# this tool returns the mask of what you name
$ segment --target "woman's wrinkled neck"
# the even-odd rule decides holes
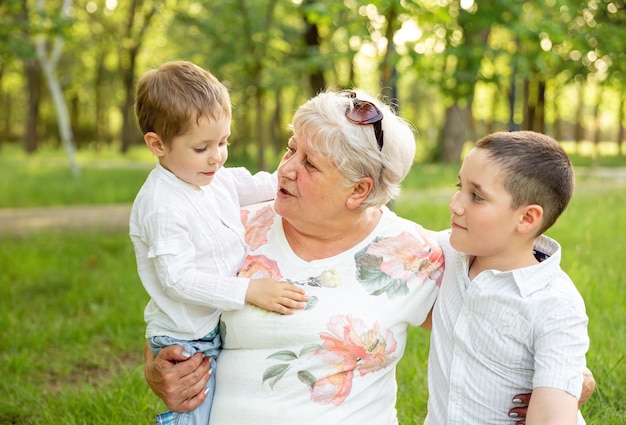
[[[283,218],[283,227],[286,239],[291,248],[296,255],[306,261],[320,260],[338,255],[356,246],[368,236],[375,228],[379,222],[382,215],[382,209],[373,207],[356,211],[352,214],[346,214],[346,218],[332,223],[315,223],[308,226]]]

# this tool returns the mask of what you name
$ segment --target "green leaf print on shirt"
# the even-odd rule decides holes
[[[377,296],[386,293],[391,298],[408,294],[408,287],[405,280],[393,279],[379,269],[384,259],[366,253],[367,247],[365,249],[355,254],[355,258],[357,274],[357,278],[369,294]]]
[[[283,350],[272,354],[267,357],[267,359],[273,359],[287,362],[291,362],[310,355],[323,348],[320,344],[310,344],[301,349],[299,354],[288,350]],[[291,366],[289,363],[281,363],[268,367],[263,374],[263,383],[269,380],[270,388],[274,389],[275,384],[282,378]],[[312,376],[309,372],[303,371],[299,371],[298,376],[301,381],[309,385]],[[315,380],[313,376],[313,384]]]
[[[296,378],[310,389],[311,400],[319,404],[327,404],[340,405],[350,395],[354,378],[381,370],[392,364],[396,358],[393,354],[398,346],[395,337],[390,329],[381,330],[377,321],[369,328],[362,319],[347,315],[335,315],[329,319],[328,332],[320,332],[321,345],[316,344],[306,345],[297,355],[294,351],[284,350],[269,355],[266,359],[282,361],[267,368],[263,375],[263,383],[268,382],[272,391],[280,379],[287,378],[287,372],[294,367]],[[312,370],[318,371],[320,376],[316,377]]]

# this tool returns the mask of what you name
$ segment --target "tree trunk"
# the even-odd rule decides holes
[[[76,177],[80,175],[80,171],[75,158],[75,151],[76,151],[67,104],[63,94],[61,86],[55,72],[56,66],[61,55],[64,42],[62,38],[58,36],[54,40],[52,50],[48,56],[46,45],[46,40],[44,36],[40,36],[35,40],[36,53],[47,82],[55,108],[56,112],[59,130],[62,144],[66,152],[71,172]],[[71,6],[72,0],[64,0],[61,9],[60,16],[67,17]],[[44,0],[37,0],[37,10],[41,12],[44,8]]]
[[[269,132],[271,138],[270,142],[276,154],[280,153],[284,148],[286,144],[286,140],[284,140],[284,135],[282,130],[285,126],[282,125],[282,115],[283,107],[281,96],[282,98],[282,91],[281,87],[277,87],[274,92],[274,111],[272,115],[272,120],[270,125]]]
[[[536,85],[536,102],[535,117],[533,123],[533,130],[541,133],[545,133],[545,97],[546,85],[545,81],[539,80]]]
[[[265,151],[267,143],[265,139],[264,126],[263,121],[264,117],[263,110],[263,93],[261,85],[258,83],[255,95],[255,113],[257,118],[255,124],[256,128],[258,152],[257,163],[258,170],[266,170],[266,164]],[[258,80],[260,83],[261,70],[258,70]]]
[[[98,54],[95,77],[94,80],[94,108],[95,130],[94,139],[97,147],[103,142],[108,142],[108,120],[104,103],[103,88],[104,84],[105,60],[106,53],[103,51]]]
[[[28,90],[27,119],[24,138],[24,151],[31,154],[37,150],[37,125],[39,117],[39,109],[41,89],[40,81],[41,77],[40,69],[35,60],[24,60],[24,65],[26,72],[27,86]]]
[[[304,38],[307,54],[307,59],[311,53],[315,51],[315,55],[319,54],[320,41],[318,28],[317,24],[310,21],[306,12],[307,7],[304,7],[305,13],[303,17],[305,24],[305,31]],[[326,82],[324,76],[321,66],[316,65],[314,69],[309,73],[308,78],[311,91],[309,95],[313,96],[324,90],[326,86]],[[310,6],[313,2],[310,0],[306,0],[303,4],[303,6]]]
[[[395,57],[396,53],[393,38],[395,31],[395,27],[397,20],[397,5],[392,2],[386,15],[386,19],[387,23],[385,36],[387,40],[387,47],[383,56],[381,73],[382,95],[388,99],[393,99],[397,100],[397,71],[395,65]],[[395,111],[399,113],[399,105],[397,105],[398,110]]]
[[[136,57],[137,56],[138,48],[134,49],[129,49],[128,54],[128,66],[122,70],[123,86],[125,97],[120,109],[122,117],[121,148],[121,153],[126,153],[130,147],[139,137],[135,124],[133,111],[134,93],[134,81]]]
[[[523,81],[523,101],[525,106],[524,110],[524,114],[522,128],[525,130],[531,130],[535,117],[535,107],[534,102],[532,98],[532,83],[530,78],[526,77]]]
[[[121,152],[126,153],[130,147],[136,140],[140,139],[140,135],[135,124],[133,111],[134,95],[134,83],[136,64],[136,59],[141,48],[145,32],[149,26],[152,19],[162,3],[157,1],[152,2],[144,12],[142,20],[136,18],[144,3],[140,0],[132,0],[129,6],[128,18],[124,32],[124,36],[129,42],[130,46],[126,50],[122,50],[119,55],[120,69],[120,73],[122,77],[125,97],[120,108],[120,112],[122,116],[121,143]],[[136,29],[135,22],[139,22]]]
[[[468,107],[462,107],[456,102],[446,109],[444,125],[441,136],[441,144],[442,149],[438,159],[447,163],[459,163],[461,159],[461,155],[463,146],[467,139],[468,123]]]
[[[618,117],[618,129],[617,140],[616,140],[618,147],[619,154],[620,156],[624,155],[622,148],[623,148],[625,127],[624,129],[625,110],[626,108],[626,91],[622,91],[621,96],[621,100],[619,108]]]
[[[601,141],[602,134],[601,133],[601,127],[600,106],[602,98],[603,92],[603,87],[600,85],[598,88],[598,92],[593,111],[594,118],[593,135],[592,139],[594,144],[594,150],[597,151],[599,142]]]
[[[574,138],[577,148],[584,139],[584,128],[583,124],[584,112],[584,82],[581,82],[578,87],[579,87],[578,98],[578,102],[576,114],[576,120],[574,130]]]

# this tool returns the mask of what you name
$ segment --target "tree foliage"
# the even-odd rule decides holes
[[[67,21],[58,21],[34,13],[36,0],[4,0],[0,5],[0,140],[22,142],[27,150],[34,151],[39,144],[58,144],[57,121],[50,95],[40,87],[45,83],[34,55],[35,38],[43,30],[56,33],[64,42],[64,53],[57,66],[60,86],[67,103],[78,148],[97,148],[114,143],[123,150],[142,141],[132,114],[135,81],[143,72],[167,60],[186,59],[207,68],[229,87],[234,105],[233,154],[254,156],[260,169],[267,167],[266,158],[284,147],[290,117],[297,106],[322,89],[360,86],[375,94],[380,92],[417,128],[421,157],[458,161],[463,143],[493,130],[525,128],[548,132],[561,139],[622,140],[624,136],[626,24],[625,0],[550,0],[546,1],[496,0],[487,3],[474,0],[335,0],[218,0],[206,3],[195,0],[74,0]]]

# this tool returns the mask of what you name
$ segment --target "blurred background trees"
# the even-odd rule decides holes
[[[617,142],[621,149],[625,132],[626,86],[626,12],[623,0],[493,0],[489,2],[446,0],[88,0],[1,0],[0,5],[0,156],[3,144],[20,144],[26,152],[36,152],[40,146],[75,146],[76,150],[114,147],[125,153],[133,145],[143,143],[133,116],[134,85],[141,73],[168,60],[185,59],[207,68],[230,88],[234,109],[231,155],[250,156],[261,169],[285,146],[289,119],[298,105],[324,88],[362,87],[373,94],[383,93],[416,128],[420,160],[459,161],[464,143],[496,130],[527,129],[546,132],[561,141]],[[49,88],[50,77],[56,79],[66,106],[71,135],[63,133],[62,106]],[[63,46],[52,71],[43,66],[60,42]],[[49,56],[37,55],[37,47]]]

